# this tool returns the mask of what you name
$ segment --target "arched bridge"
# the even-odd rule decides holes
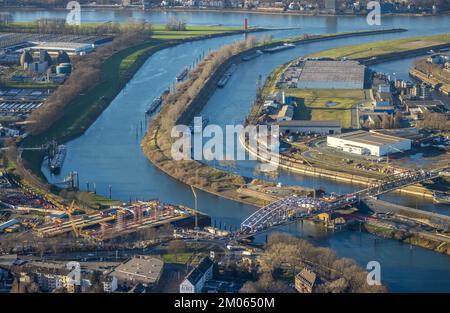
[[[299,218],[303,218],[345,207],[354,204],[360,200],[371,197],[375,197],[388,192],[428,180],[435,179],[450,169],[450,164],[449,166],[428,171],[422,170],[413,170],[390,176],[373,184],[372,186],[353,193],[337,197],[332,201],[328,202],[317,198],[292,196],[279,200],[259,209],[242,222],[240,232],[242,234],[251,234],[262,231],[273,226],[280,225]]]

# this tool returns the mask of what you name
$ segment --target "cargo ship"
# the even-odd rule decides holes
[[[291,49],[295,47],[295,45],[290,43],[284,43],[283,45],[274,47],[272,48],[268,48],[263,50],[263,52],[268,53],[274,53],[282,51],[289,49]]]
[[[217,85],[219,88],[223,88],[225,86],[229,79],[235,71],[237,67],[237,65],[236,64],[232,64],[229,69],[225,72],[224,76],[221,78],[217,84]]]
[[[241,59],[244,61],[249,61],[262,55],[264,53],[260,50],[257,50],[255,53],[245,56]]]
[[[188,68],[184,68],[182,72],[181,72],[176,76],[176,80],[179,81],[180,81],[184,80],[187,76],[189,72],[189,69]]]
[[[54,173],[58,173],[61,169],[66,156],[66,147],[63,145],[59,145],[54,149],[53,154],[49,159],[49,165],[50,171]]]
[[[150,114],[154,113],[157,109],[162,103],[162,97],[160,96],[154,99],[150,105],[151,106],[147,109],[146,114],[150,115]]]

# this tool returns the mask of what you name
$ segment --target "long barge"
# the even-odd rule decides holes
[[[262,55],[264,53],[260,50],[257,50],[257,51],[251,54],[247,55],[243,57],[242,58],[243,61],[249,61]]]
[[[230,67],[225,73],[223,77],[221,78],[217,84],[217,85],[219,88],[223,88],[231,77],[234,72],[236,71],[237,67],[237,65],[233,63]]]
[[[152,102],[146,112],[146,114],[150,115],[151,114],[155,112],[160,106],[161,105],[163,100],[161,96],[157,97],[152,101]]]
[[[179,82],[184,80],[187,76],[189,72],[189,69],[188,68],[184,68],[176,77],[176,80]]]
[[[58,173],[61,169],[65,159],[66,155],[66,146],[62,145],[60,145],[56,147],[52,157],[49,160],[49,167],[51,172],[54,173]]]
[[[285,43],[282,45],[271,48],[267,48],[262,51],[265,53],[274,53],[290,49],[295,48],[295,45],[290,43]]]

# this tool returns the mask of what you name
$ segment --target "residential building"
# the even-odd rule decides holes
[[[118,287],[118,281],[116,277],[114,276],[109,275],[105,276],[102,282],[103,286],[103,289],[105,293],[111,293],[116,291]]]
[[[314,290],[315,284],[317,277],[315,273],[310,270],[306,268],[305,268],[295,276],[295,289],[300,293],[312,293]]]
[[[205,282],[213,278],[213,267],[214,263],[212,261],[209,257],[204,257],[200,262],[197,267],[193,268],[189,273],[184,280],[180,285],[180,293],[202,293]]]

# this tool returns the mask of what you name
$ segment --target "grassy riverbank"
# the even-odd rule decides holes
[[[163,30],[161,26],[159,31],[154,32],[160,38],[153,38],[144,42],[128,47],[120,51],[115,52],[104,61],[101,66],[101,80],[72,101],[61,117],[47,130],[37,136],[29,136],[22,142],[23,146],[32,147],[39,146],[53,139],[59,142],[66,142],[83,134],[109,104],[147,59],[150,55],[164,48],[188,41],[232,34],[240,33],[240,29],[226,28],[220,33],[220,27],[211,28],[205,27],[189,27],[187,32],[182,31],[178,32]],[[22,157],[26,166],[36,175],[45,180],[41,170],[43,155],[42,151],[23,151]],[[172,33],[180,33],[175,40]]]
[[[445,254],[450,255],[450,243],[449,239],[439,239],[438,236],[429,234],[413,232],[413,233],[406,230],[395,229],[383,226],[370,224],[365,223],[362,229],[368,233],[373,234],[380,237],[399,240],[404,243],[413,245],[437,252]]]
[[[347,46],[322,51],[311,55],[314,57],[327,57],[338,58],[345,57],[354,59],[357,58],[361,58],[376,57],[385,54],[400,52],[406,52],[411,50],[433,46],[437,45],[450,43],[450,34],[443,34],[439,35],[407,38],[384,41],[375,42],[363,44]]]
[[[247,48],[243,49],[236,46],[231,48],[232,52],[223,53],[226,57],[209,56],[204,60],[206,64],[202,64],[194,70],[194,74],[187,82],[177,86],[181,92],[177,92],[171,96],[170,100],[165,102],[161,111],[156,119],[152,122],[148,131],[142,142],[143,151],[153,164],[170,176],[184,183],[214,194],[241,202],[249,203],[260,206],[263,199],[247,197],[237,191],[243,183],[245,178],[235,174],[216,169],[196,161],[175,161],[171,155],[171,145],[173,141],[170,130],[172,126],[182,123],[188,125],[196,113],[200,112],[203,107],[216,88],[216,84],[231,63],[240,63],[243,55],[264,47],[273,46],[274,42],[254,42],[250,45],[243,43]],[[214,69],[206,75],[203,73],[205,68]],[[310,42],[309,37],[297,42]],[[205,80],[197,80],[196,76],[203,76]],[[336,34],[331,34],[328,39],[336,38]],[[360,36],[362,32],[356,32],[353,36]],[[320,40],[327,40],[327,36],[321,36]],[[350,38],[353,34],[344,34]]]
[[[297,89],[287,89],[287,95],[300,99],[294,109],[294,119],[301,120],[311,120],[315,121],[332,120],[341,120],[341,126],[345,128],[350,128],[352,123],[352,107],[363,102],[365,98],[364,90],[350,90],[328,89],[311,89],[307,90]]]

